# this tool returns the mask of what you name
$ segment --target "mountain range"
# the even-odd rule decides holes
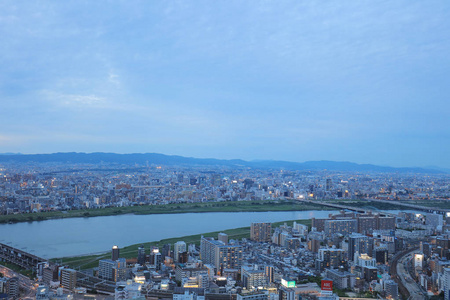
[[[0,162],[31,162],[46,163],[50,162],[69,163],[88,163],[92,164],[101,163],[138,164],[184,165],[207,165],[235,167],[245,167],[267,169],[308,170],[356,171],[359,172],[384,172],[415,173],[450,173],[449,170],[436,168],[402,167],[397,167],[381,166],[370,164],[360,164],[349,162],[325,161],[327,160],[318,161],[296,162],[273,160],[269,160],[247,161],[239,159],[226,160],[224,159],[202,158],[196,158],[155,153],[139,153],[123,154],[96,152],[97,153],[87,153],[67,152],[65,153],[39,154],[29,154],[7,153],[0,155]]]

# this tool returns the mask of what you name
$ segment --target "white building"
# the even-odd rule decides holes
[[[414,267],[417,268],[422,268],[423,266],[423,264],[424,254],[422,254],[416,253],[414,256]]]
[[[357,255],[358,251],[357,253],[356,251],[354,261],[356,266],[365,267],[376,267],[376,259],[371,257],[366,254]]]

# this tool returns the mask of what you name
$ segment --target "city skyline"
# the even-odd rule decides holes
[[[315,3],[288,1],[277,3],[201,2],[105,3],[53,2],[25,3],[6,1],[0,5],[0,31],[3,46],[0,50],[0,102],[2,114],[0,121],[0,152],[40,153],[71,152],[159,153],[204,158],[257,160],[312,161],[320,160],[343,161],[400,167],[450,167],[447,150],[450,145],[450,104],[446,98],[450,91],[448,79],[450,43],[450,5],[443,0],[426,3],[399,2]]]

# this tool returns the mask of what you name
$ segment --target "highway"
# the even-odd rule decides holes
[[[4,266],[0,265],[0,273],[4,273],[2,274],[7,278],[18,277],[19,279],[19,291],[24,291],[19,294],[21,299],[25,300],[26,299],[35,299],[36,292],[36,288],[33,281],[27,277],[8,268]]]
[[[410,257],[411,254],[407,254],[407,255],[402,257],[397,265],[397,275],[398,273],[402,282],[402,283],[406,288],[409,291],[410,295],[409,299],[412,300],[421,300],[426,299],[426,297],[421,289],[418,285],[413,279],[410,274],[405,268],[405,264]]]
[[[406,297],[411,300],[421,300],[426,299],[426,297],[421,289],[418,285],[413,279],[405,267],[405,264],[410,257],[410,255],[418,250],[418,248],[414,248],[402,252],[395,256],[391,263],[391,268],[390,272],[393,277],[394,281],[398,284],[399,288],[399,292]]]

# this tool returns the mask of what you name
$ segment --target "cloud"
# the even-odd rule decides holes
[[[47,100],[53,103],[58,106],[73,108],[94,107],[104,107],[107,103],[106,98],[93,95],[84,95],[70,94],[66,94],[45,90],[41,92]]]

